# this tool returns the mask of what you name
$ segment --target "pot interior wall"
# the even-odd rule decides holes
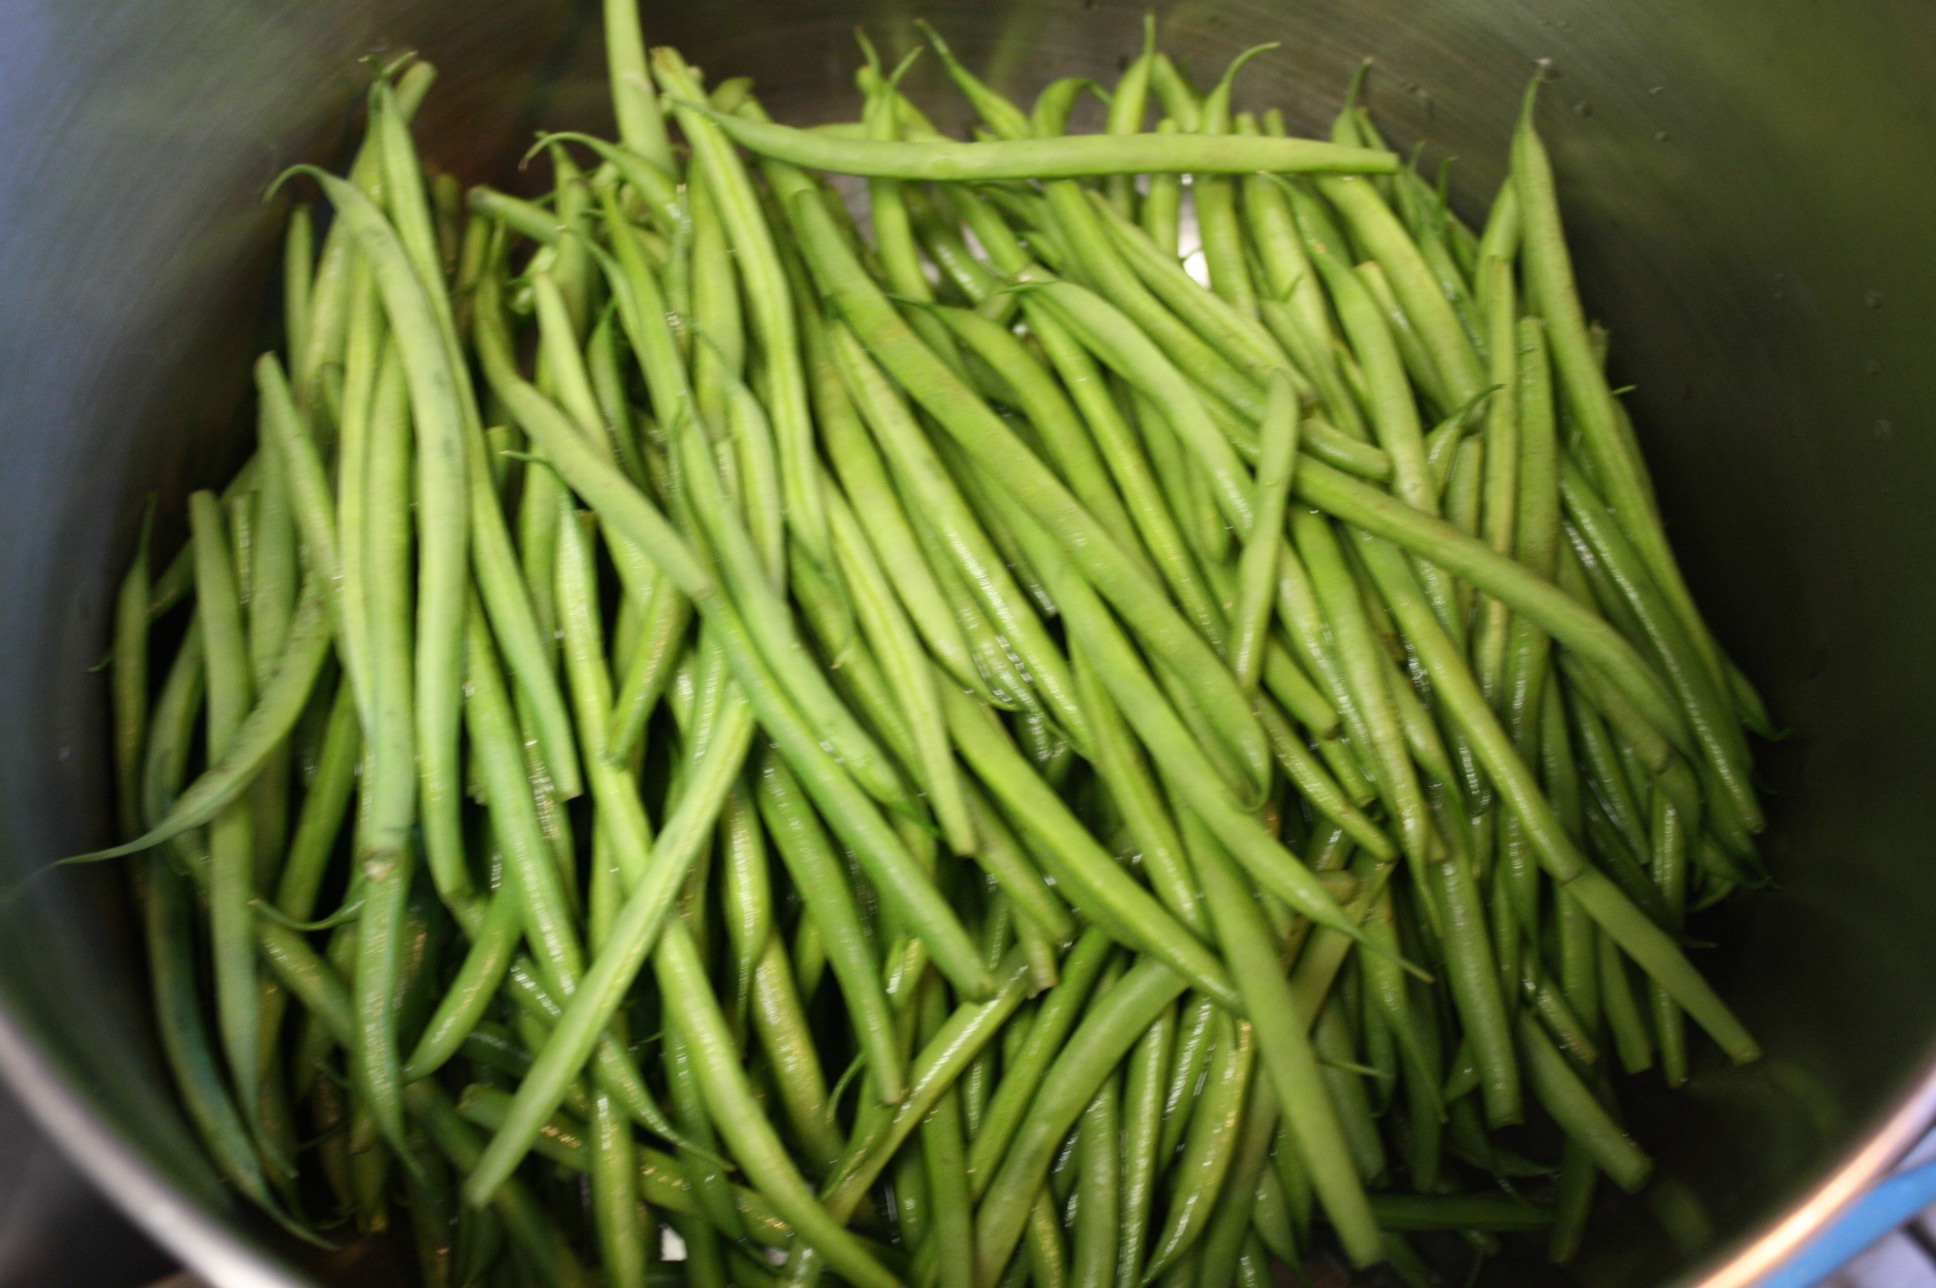
[[[1662,1183],[1600,1224],[1581,1271],[1592,1283],[1639,1284],[1690,1272],[1780,1212],[1892,1110],[1929,1066],[1936,957],[1931,768],[1936,759],[1936,674],[1924,652],[1936,629],[1936,456],[1931,443],[1936,367],[1927,361],[1936,291],[1926,228],[1936,193],[1936,118],[1925,72],[1936,11],[1910,0],[1674,0],[1409,3],[1405,0],[1186,0],[1158,6],[1163,40],[1203,82],[1247,44],[1280,40],[1239,82],[1239,106],[1282,105],[1299,129],[1322,132],[1358,60],[1375,59],[1369,102],[1392,139],[1448,160],[1455,204],[1476,218],[1500,180],[1518,96],[1541,58],[1554,74],[1540,101],[1590,309],[1605,322],[1677,547],[1722,637],[1795,735],[1762,751],[1772,821],[1765,848],[1778,884],[1699,923],[1704,963],[1768,1046],[1768,1059],[1743,1071],[1705,1061],[1688,1095],[1630,1095],[1635,1134],[1661,1151]],[[10,896],[0,907],[0,1053],[91,1171],[164,1236],[241,1284],[267,1267],[214,1232],[232,1213],[171,1104],[141,1018],[142,977],[113,871],[40,868],[109,838],[102,654],[113,584],[148,492],[169,509],[232,462],[277,223],[258,195],[287,163],[336,160],[353,127],[364,54],[420,48],[444,73],[420,123],[427,154],[465,178],[500,177],[535,127],[605,126],[597,5],[556,1],[16,1],[0,9],[0,528],[0,859]],[[886,3],[649,4],[648,31],[718,74],[751,73],[775,114],[798,123],[855,116],[853,26],[899,53],[925,15],[1001,88],[1023,95],[1062,74],[1110,79],[1139,43],[1141,6],[1100,0]],[[930,59],[910,82],[947,128],[967,122]]]

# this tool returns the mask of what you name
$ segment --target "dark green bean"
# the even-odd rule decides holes
[[[1649,974],[1660,980],[1736,1060],[1753,1059],[1759,1048],[1666,934],[1581,856],[1485,703],[1467,667],[1453,654],[1449,639],[1420,610],[1415,583],[1408,590],[1409,569],[1394,547],[1360,531],[1356,541],[1455,721],[1465,729],[1490,776],[1526,827],[1542,865]]]

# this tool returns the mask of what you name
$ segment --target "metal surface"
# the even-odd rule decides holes
[[[1463,210],[1479,212],[1499,179],[1518,92],[1542,57],[1559,75],[1541,99],[1591,307],[1607,321],[1674,536],[1723,636],[1797,735],[1764,754],[1772,817],[1767,851],[1781,886],[1696,926],[1727,947],[1701,956],[1771,1053],[1751,1070],[1702,1069],[1689,1096],[1633,1096],[1635,1133],[1661,1148],[1663,1184],[1600,1220],[1580,1274],[1591,1283],[1744,1285],[1891,1163],[1936,1111],[1928,998],[1935,996],[1936,672],[1926,661],[1936,630],[1936,365],[1928,361],[1936,299],[1928,213],[1936,203],[1936,119],[1928,74],[1936,11],[1920,0],[1655,0],[1486,3],[1476,0],[1189,0],[1160,8],[1164,38],[1202,80],[1249,42],[1282,40],[1244,76],[1241,105],[1283,104],[1300,127],[1321,127],[1360,57],[1377,59],[1370,101],[1393,138],[1453,157],[1452,189]],[[157,1073],[112,872],[29,873],[108,837],[101,651],[113,574],[126,557],[140,497],[221,477],[270,263],[273,221],[256,197],[287,162],[334,159],[358,93],[357,56],[416,44],[445,72],[422,122],[430,155],[469,178],[518,150],[534,126],[602,125],[595,6],[554,0],[0,0],[0,779],[0,1060],[44,1123],[137,1220],[224,1288],[289,1282],[257,1225],[236,1213],[199,1159]],[[909,44],[915,6],[719,0],[648,5],[648,28],[711,70],[751,73],[778,114],[800,122],[853,115],[851,27],[861,20],[889,47]],[[1018,92],[1065,73],[1109,77],[1136,45],[1141,5],[1091,0],[920,4],[966,57]],[[917,70],[915,89],[960,123],[931,66]]]

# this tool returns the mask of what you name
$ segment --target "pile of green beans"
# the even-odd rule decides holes
[[[1682,952],[1684,917],[1759,876],[1747,737],[1768,719],[1699,616],[1670,552],[1636,441],[1576,292],[1530,93],[1503,190],[1476,234],[1350,100],[1325,141],[1287,138],[1280,114],[1233,111],[1234,66],[1205,94],[1150,39],[1112,89],[1060,80],[1025,111],[978,80],[931,30],[927,42],[981,118],[976,142],[943,138],[864,41],[862,121],[802,131],[771,122],[745,80],[708,80],[670,49],[647,50],[630,0],[605,4],[618,139],[544,137],[550,189],[527,197],[428,176],[408,127],[433,73],[408,59],[378,74],[361,149],[344,177],[302,166],[279,190],[321,189],[329,220],[298,204],[288,220],[281,348],[259,359],[256,450],[228,487],[188,498],[186,549],[163,568],[142,544],[118,598],[112,670],[123,847],[143,907],[160,1043],[215,1168],[296,1235],[331,1246],[395,1227],[431,1285],[1227,1288],[1319,1254],[1428,1281],[1419,1230],[1483,1257],[1514,1230],[1571,1256],[1602,1178],[1635,1191],[1651,1161],[1623,1127],[1612,1070],[1686,1082],[1704,1032],[1725,1058],[1753,1060],[1757,1046]],[[1101,133],[1066,133],[1086,93],[1106,104]],[[864,229],[825,176],[865,180]]]

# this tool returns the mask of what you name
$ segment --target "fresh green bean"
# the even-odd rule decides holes
[[[206,878],[218,1027],[224,1055],[241,1105],[248,1113],[256,1103],[259,1021],[253,940],[254,854],[251,813],[239,802],[214,815],[209,835]],[[228,526],[216,495],[203,490],[190,497],[190,516],[195,555],[198,619],[203,622],[207,680],[206,742],[220,754],[231,745],[250,705],[251,685],[245,633]]]
[[[698,104],[681,101],[678,109],[710,120],[735,141],[758,154],[800,166],[856,176],[936,181],[1076,178],[1117,174],[1240,174],[1254,172],[1389,173],[1396,169],[1396,159],[1385,153],[1297,139],[1246,138],[1241,136],[1087,135],[1052,138],[1014,138],[974,143],[913,141],[881,142],[848,139],[720,114]]]
[[[1145,890],[1121,871],[1047,786],[1035,776],[987,712],[956,694],[943,695],[956,748],[1027,831],[1041,840],[1040,855],[1057,865],[1052,873],[1078,906],[1107,925],[1117,937],[1170,963],[1202,990],[1234,1003],[1235,995],[1217,960]]]
[[[1239,566],[1239,594],[1233,618],[1233,639],[1230,649],[1231,667],[1241,685],[1254,690],[1261,673],[1276,580],[1276,570],[1285,522],[1285,505],[1294,476],[1298,440],[1299,414],[1295,393],[1287,377],[1278,375],[1269,384],[1269,405],[1259,433],[1263,446],[1256,483],[1257,499]]]
[[[776,757],[766,757],[761,769],[759,804],[779,854],[817,927],[819,938],[850,1010],[877,1094],[892,1104],[904,1095],[905,1071],[877,964],[876,949],[864,925],[847,878],[821,826],[786,766]]]
[[[746,285],[753,326],[766,367],[770,409],[779,450],[789,529],[818,567],[831,570],[832,561],[818,480],[815,446],[796,319],[772,231],[760,209],[748,175],[730,143],[740,131],[784,129],[694,104],[697,86],[677,52],[662,47],[652,52],[652,69],[666,93],[719,210]]]
[[[1245,1100],[1251,1088],[1255,1048],[1251,1024],[1221,1016],[1218,1023],[1207,1080],[1190,1113],[1191,1121],[1180,1159],[1174,1165],[1175,1180],[1164,1225],[1157,1236],[1143,1278],[1160,1276],[1196,1243],[1210,1223],[1217,1199],[1238,1147]]]
[[[1169,602],[1035,456],[908,331],[844,246],[828,235],[832,230],[814,214],[815,208],[796,202],[792,211],[815,270],[859,336],[892,373],[983,467],[1010,489],[1063,544],[1070,557],[1178,673],[1196,676],[1207,691],[1206,705],[1222,736],[1243,751],[1246,763],[1267,767],[1268,750],[1238,688],[1208,647]]]
[[[1026,665],[1033,688],[1051,704],[1062,727],[1086,741],[1081,707],[1075,700],[1067,666],[1036,613],[1024,599],[1009,570],[920,425],[847,326],[831,327],[833,348],[849,393],[891,462],[908,500],[943,537],[949,554],[990,619]],[[918,346],[921,342],[909,332],[907,338]]]
[[[975,835],[957,766],[951,754],[934,673],[855,516],[839,495],[829,488],[826,499],[835,556],[852,596],[856,615],[869,638],[907,718],[917,750],[921,782],[944,835],[957,855],[975,851]]]
[[[1159,960],[1145,960],[1132,967],[1109,992],[1096,1001],[1044,1076],[1041,1091],[1029,1108],[984,1195],[976,1216],[975,1251],[978,1282],[985,1286],[996,1284],[1008,1265],[1055,1152],[1109,1072],[1162,1011],[1184,990],[1185,981]]]
[[[1356,542],[1455,720],[1463,727],[1491,778],[1525,826],[1546,871],[1651,975],[1660,980],[1737,1061],[1750,1060],[1759,1052],[1756,1043],[1669,938],[1580,854],[1483,700],[1470,673],[1434,619],[1427,620],[1408,567],[1396,547],[1360,530]]]
[[[707,1073],[703,1085],[716,1122],[740,1161],[783,1218],[826,1258],[829,1266],[858,1284],[894,1288],[900,1282],[831,1217],[799,1176],[745,1081],[738,1056],[705,978],[705,968],[682,921],[675,919],[665,928],[656,953],[656,965],[670,1010]]]

